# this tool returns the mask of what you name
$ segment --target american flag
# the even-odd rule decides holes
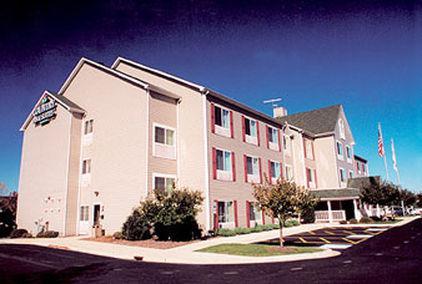
[[[380,157],[384,157],[385,156],[385,152],[384,147],[382,133],[381,129],[381,125],[379,122],[378,127],[378,154]]]

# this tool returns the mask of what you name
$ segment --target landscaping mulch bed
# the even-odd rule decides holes
[[[197,242],[197,240],[191,241],[180,242],[168,241],[160,241],[152,239],[145,240],[133,241],[119,239],[115,239],[111,236],[102,236],[104,237],[92,238],[94,237],[89,238],[85,238],[81,240],[102,242],[106,243],[110,243],[124,245],[135,246],[148,248],[161,249],[169,249]]]

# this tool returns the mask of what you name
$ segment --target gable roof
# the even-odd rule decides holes
[[[320,134],[331,133],[335,131],[336,126],[342,106],[340,105],[335,105],[327,107],[318,109],[299,113],[277,118],[281,122],[286,122],[293,125],[315,134]]]
[[[32,119],[34,115],[33,116],[34,111],[38,106],[40,104],[41,100],[47,96],[51,97],[52,98],[63,107],[70,112],[84,114],[85,110],[78,106],[78,105],[67,98],[61,95],[57,95],[52,93],[52,92],[45,90],[43,94],[42,94],[33,108],[25,120],[20,129],[20,131],[24,131]]]
[[[149,67],[128,59],[122,57],[118,57],[112,65],[111,69],[116,69],[119,64],[122,63],[126,64],[132,67],[149,73],[154,75],[198,92],[199,93],[220,101],[224,102],[237,108],[241,109],[246,112],[261,119],[266,121],[271,124],[276,125],[279,127],[283,127],[284,123],[281,122],[271,116],[256,110],[244,104],[206,87],[189,81],[181,78],[159,70]],[[289,125],[290,128],[299,131],[303,131],[300,129],[295,125]]]
[[[113,69],[98,63],[83,57],[82,57],[72,71],[60,89],[58,93],[60,95],[62,95],[68,87],[84,64],[87,64],[97,69],[128,82],[144,89],[148,89],[148,84],[121,72],[117,71]]]

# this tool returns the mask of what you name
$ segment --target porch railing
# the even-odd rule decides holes
[[[330,211],[326,210],[328,211],[315,211],[315,221],[318,222],[322,223],[323,222],[331,222],[329,221],[336,222],[346,220],[345,210],[334,210]],[[331,219],[330,216],[330,212],[331,214]]]

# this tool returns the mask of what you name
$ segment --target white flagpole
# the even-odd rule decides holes
[[[395,148],[394,143],[393,137],[391,140],[392,159],[393,161],[393,169],[395,170],[397,177],[397,181],[399,185],[400,183],[400,178],[399,171],[397,163]]]
[[[386,171],[386,180],[389,180],[388,168],[387,163],[385,150],[383,138],[381,127],[381,125],[382,124],[378,123],[379,133],[381,137],[383,144],[384,154],[383,156],[385,169]]]

